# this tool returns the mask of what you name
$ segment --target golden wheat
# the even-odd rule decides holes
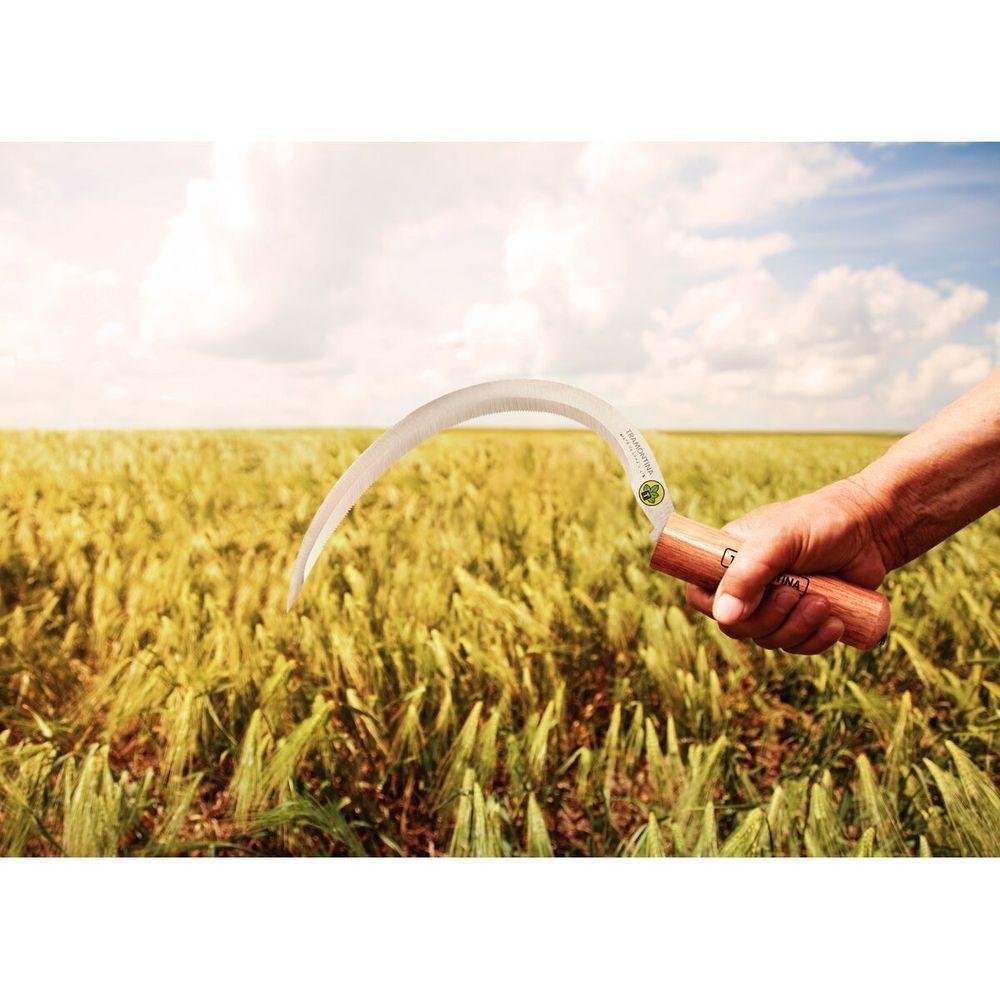
[[[367,495],[333,538],[292,614],[283,611],[289,568],[306,525],[324,491],[374,437],[370,431],[0,434],[0,851],[7,854],[170,854],[741,855],[999,854],[1000,800],[997,795],[999,518],[995,513],[888,580],[895,624],[887,649],[862,654],[840,647],[817,659],[797,659],[732,641],[682,607],[680,584],[648,571],[647,531],[607,447],[585,432],[473,430],[443,434],[400,463]],[[875,436],[650,435],[682,511],[718,525],[750,507],[799,493],[857,469],[889,443]]]

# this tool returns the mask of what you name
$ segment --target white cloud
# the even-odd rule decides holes
[[[1000,321],[996,321],[986,326],[984,332],[988,338],[992,338],[995,343],[999,359],[1000,357]]]
[[[720,225],[761,217],[779,208],[815,198],[836,184],[858,178],[866,174],[866,169],[854,156],[842,149],[823,144],[787,145],[754,144],[724,146],[714,167],[707,172],[698,185],[696,198],[688,202],[686,216],[689,225]]]
[[[667,366],[684,374],[670,389],[682,397],[703,399],[715,414],[729,402],[734,420],[750,426],[771,426],[784,400],[800,426],[829,426],[851,422],[910,416],[947,386],[965,386],[984,374],[985,349],[941,343],[981,311],[988,299],[983,291],[964,285],[927,286],[907,279],[891,266],[857,271],[841,266],[815,275],[799,294],[787,293],[771,274],[759,268],[693,286],[681,295],[673,309],[658,310],[643,339],[655,367]],[[887,387],[892,372],[918,365],[917,375],[901,374]]]
[[[192,179],[187,185],[184,210],[171,221],[158,256],[147,272],[141,288],[144,306],[140,333],[146,344],[174,340],[198,344],[223,343],[232,336],[233,328],[252,306],[255,297],[267,293],[251,279],[241,258],[243,247],[268,238],[267,229],[258,230],[250,172],[252,159],[260,156],[275,164],[281,161],[270,146],[258,153],[249,148],[218,146],[213,153],[211,177]],[[253,278],[266,278],[262,272]]]
[[[783,233],[774,233],[759,237],[705,237],[693,233],[677,230],[668,234],[664,242],[664,251],[675,256],[694,272],[710,272],[734,269],[747,270],[758,266],[768,257],[788,251],[794,246],[791,237]]]
[[[445,343],[456,365],[467,365],[471,378],[486,379],[508,377],[519,377],[522,373],[546,370],[551,360],[550,338],[544,330],[538,308],[529,302],[516,300],[499,305],[478,304],[469,309],[459,330],[445,337]]]
[[[541,286],[549,276],[560,275],[573,279],[575,268],[574,260],[576,244],[583,236],[583,223],[575,220],[562,224],[546,219],[544,210],[535,209],[534,218],[527,219],[504,239],[504,263],[511,290],[514,294],[523,294]]]
[[[985,377],[992,368],[990,353],[987,347],[958,343],[940,345],[918,363],[915,373],[901,372],[890,384],[887,394],[887,402],[892,412],[902,415],[918,412],[927,401],[946,402]]]
[[[860,346],[875,341],[885,345],[916,341],[935,341],[951,333],[982,310],[988,301],[987,292],[966,284],[942,283],[936,288],[908,280],[894,267],[878,267],[867,270],[852,270],[846,267],[839,267],[817,275],[810,284],[809,294],[805,297],[800,322],[825,339],[847,339]]]
[[[94,348],[99,332],[111,319],[119,279],[116,273],[107,269],[89,269],[51,254],[21,236],[12,225],[0,226],[0,353],[19,361],[59,363],[69,354],[76,358],[86,357]]]
[[[862,426],[911,421],[981,372],[984,346],[953,343],[987,304],[987,292],[968,284],[915,281],[895,266],[825,267],[791,288],[781,264],[800,260],[787,211],[862,177],[867,169],[849,149],[818,144],[728,146],[265,146],[217,148],[204,175],[188,179],[141,282],[128,284],[111,268],[82,265],[18,235],[24,228],[0,200],[0,422],[151,424],[385,423],[436,394],[486,377],[549,376],[588,385],[651,426]],[[1000,323],[984,331],[1000,344]]]
[[[670,333],[688,331],[691,343],[711,355],[711,348],[798,349],[804,355],[875,351],[909,347],[948,336],[982,310],[988,299],[984,291],[965,284],[943,284],[936,288],[906,279],[895,267],[881,267],[865,270],[837,267],[816,274],[800,294],[787,294],[770,274],[760,268],[689,288],[679,299],[676,308],[656,313],[660,327]]]
[[[504,169],[517,153],[504,147],[488,161],[481,150],[456,156],[449,147],[252,148],[216,151],[210,177],[189,182],[184,209],[172,222],[163,246],[143,285],[143,336],[150,342],[176,340],[218,353],[281,360],[316,359],[342,343],[342,334],[356,322],[398,324],[409,339],[454,328],[474,305],[531,295],[552,325],[566,327],[629,322],[626,339],[636,337],[635,321],[688,275],[754,267],[793,244],[787,233],[744,236],[699,234],[688,228],[708,222],[743,222],[818,193],[864,170],[848,152],[828,146],[720,146],[716,147],[589,147],[578,156],[582,188],[566,166],[542,157],[531,172]],[[632,351],[628,363],[637,364],[642,358]]]
[[[579,169],[591,194],[614,202],[637,203],[676,226],[695,228],[740,224],[763,218],[778,209],[816,198],[837,184],[861,178],[868,172],[864,165],[846,149],[826,144],[730,144],[698,145],[673,144],[667,147],[593,146],[581,157]]]
[[[410,359],[397,349],[411,345],[421,354],[420,338],[436,338],[459,323],[472,305],[496,301],[507,289],[500,263],[502,243],[511,215],[529,194],[566,169],[551,152],[532,158],[534,175],[517,164],[517,147],[491,147],[415,146],[305,146],[290,147],[256,146],[215,155],[210,178],[190,182],[183,211],[174,220],[160,254],[144,282],[143,332],[150,341],[176,340],[217,354],[278,361],[316,360],[344,348],[359,324],[396,336],[398,364],[409,367]]]

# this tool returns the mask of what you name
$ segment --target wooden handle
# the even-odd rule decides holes
[[[714,590],[737,553],[740,542],[735,537],[677,514],[671,514],[651,556],[651,566],[659,572]],[[886,637],[891,615],[889,603],[881,594],[833,577],[782,573],[772,582],[771,586],[790,586],[803,593],[818,594],[827,598],[834,614],[844,622],[845,628],[841,641],[858,649],[870,649]]]

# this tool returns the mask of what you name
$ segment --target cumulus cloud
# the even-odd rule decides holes
[[[836,184],[861,177],[867,172],[865,165],[844,149],[826,144],[729,144],[702,145],[672,144],[666,147],[592,146],[580,157],[579,170],[590,194],[614,202],[645,206],[644,211],[670,220],[673,225],[694,228],[741,224],[765,217],[778,209],[818,197]]]
[[[478,304],[469,309],[460,328],[444,340],[456,365],[464,365],[479,378],[483,379],[519,376],[522,371],[543,370],[549,366],[551,349],[550,339],[542,328],[540,310],[534,305],[521,299],[498,305]]]
[[[987,337],[992,339],[994,341],[998,355],[998,360],[1000,360],[1000,320],[987,325],[984,331]]]
[[[189,182],[183,211],[172,221],[161,251],[143,283],[143,337],[150,342],[177,340],[219,354],[291,361],[315,358],[337,349],[359,324],[397,330],[400,341],[439,336],[456,327],[469,310],[530,297],[549,325],[574,329],[598,349],[607,324],[633,326],[621,335],[636,338],[635,319],[690,275],[753,267],[792,246],[791,237],[781,231],[749,236],[700,234],[690,227],[712,222],[750,221],[781,205],[812,196],[864,169],[847,152],[824,146],[585,148],[575,168],[562,157],[523,157],[534,169],[510,170],[517,149],[451,151],[452,147],[256,147],[216,150],[210,176]],[[626,352],[625,364],[638,365],[642,355]]]
[[[935,347],[978,314],[988,302],[985,292],[964,284],[945,283],[932,287],[906,279],[894,266],[862,270],[838,267],[817,273],[800,293],[788,293],[766,270],[758,269],[695,285],[681,295],[673,309],[658,310],[644,340],[651,357],[672,367],[681,365],[686,374],[679,391],[719,408],[736,389],[741,390],[740,409],[757,413],[757,426],[772,426],[767,413],[797,413],[801,426],[837,425],[837,409],[849,402],[855,415],[878,421],[878,413],[904,417],[918,411],[945,385],[959,387],[982,375],[986,348],[947,344]],[[889,380],[894,370],[918,365],[916,376],[905,372]]]
[[[102,338],[107,339],[114,325],[113,300],[120,276],[108,269],[89,269],[54,255],[24,238],[12,227],[7,227],[0,242],[0,354],[18,361],[60,363],[69,354],[77,358],[87,356]]]
[[[838,267],[816,274],[800,294],[788,294],[770,274],[760,268],[694,286],[681,295],[674,309],[656,311],[657,326],[645,336],[651,354],[662,344],[668,352],[702,356],[710,368],[757,367],[811,369],[788,380],[789,391],[808,386],[807,394],[841,393],[850,386],[841,378],[825,379],[821,373],[863,374],[886,367],[891,361],[949,335],[981,311],[989,298],[984,291],[965,284],[943,284],[935,288],[908,280],[894,266],[862,270]],[[776,382],[772,390],[781,393],[781,385]]]
[[[816,267],[790,282],[786,262],[803,272],[795,210],[863,178],[870,170],[851,149],[826,145],[619,146],[418,145],[267,145],[215,148],[199,175],[179,179],[176,206],[162,221],[162,240],[135,282],[108,268],[72,260],[22,236],[15,202],[0,209],[0,420],[19,422],[157,424],[387,423],[434,394],[487,378],[526,376],[563,378],[591,387],[651,426],[861,427],[911,421],[977,377],[991,351],[968,328],[988,305],[987,292],[968,283],[918,280],[896,265]],[[46,410],[24,400],[42,384],[54,401]],[[996,323],[977,334],[1000,341]],[[69,399],[74,416],[58,419]]]
[[[522,198],[560,172],[559,156],[548,152],[534,161],[535,175],[516,169],[516,148],[498,147],[492,160],[486,147],[337,145],[329,146],[265,146],[216,150],[210,176],[189,182],[183,211],[172,221],[162,249],[143,283],[143,335],[150,343],[177,340],[210,353],[277,361],[310,361],[342,348],[361,326],[398,339],[397,348],[439,337],[460,323],[469,308],[507,291],[498,265],[504,222]]]
[[[133,344],[128,344],[121,306],[121,276],[108,268],[89,268],[55,254],[24,236],[9,218],[0,218],[0,421],[14,425],[74,423],[91,409],[88,402],[112,384],[122,357],[132,352]]]
[[[902,372],[893,379],[886,394],[887,402],[892,412],[902,415],[918,412],[927,401],[945,402],[984,378],[992,368],[991,353],[987,347],[958,343],[942,344],[918,362],[915,372]]]

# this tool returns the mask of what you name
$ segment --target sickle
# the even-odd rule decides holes
[[[287,604],[290,609],[327,540],[364,492],[397,460],[436,433],[475,418],[491,414],[522,411],[545,412],[567,417],[598,433],[610,445],[623,468],[635,498],[651,524],[655,545],[650,564],[655,570],[713,590],[738,552],[739,539],[677,514],[655,456],[642,434],[609,404],[595,395],[562,383],[538,380],[503,380],[471,386],[440,397],[416,409],[375,440],[340,477],[316,513],[304,537],[292,572]],[[781,573],[772,584],[825,596],[846,627],[841,641],[861,649],[871,648],[885,637],[891,614],[884,596],[834,577]]]

